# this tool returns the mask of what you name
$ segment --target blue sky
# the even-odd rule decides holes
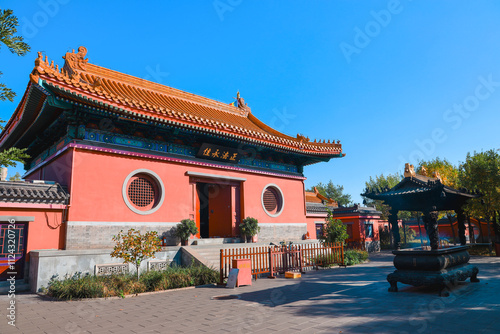
[[[64,53],[84,44],[88,50],[87,56],[92,63],[221,101],[231,103],[238,89],[256,116],[266,123],[289,135],[303,134],[311,138],[340,140],[347,157],[305,167],[306,187],[330,180],[343,186],[356,202],[362,201],[359,195],[370,176],[401,172],[404,162],[418,163],[419,159],[446,158],[454,164],[462,162],[468,152],[499,148],[500,94],[500,1],[434,1],[430,0],[372,1],[253,1],[247,0],[169,1],[104,1],[42,0],[38,1],[2,1],[1,8],[12,8],[20,20],[20,32],[33,49],[25,58],[12,55],[3,47],[0,53],[0,70],[4,73],[0,80],[18,93],[15,103],[0,102],[0,117],[6,121],[13,112],[28,82],[37,51],[42,51],[62,66]]]

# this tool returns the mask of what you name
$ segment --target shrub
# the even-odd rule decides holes
[[[50,281],[47,291],[47,295],[66,300],[86,298],[93,298],[115,296],[124,296],[130,294],[135,294],[150,291],[157,291],[192,286],[209,284],[217,282],[219,278],[219,273],[213,269],[202,266],[190,266],[188,267],[172,267],[162,271],[152,271],[143,273],[138,282],[133,274],[105,276],[97,276],[76,274],[72,276],[67,276],[61,280],[55,277]]]
[[[414,230],[409,227],[405,225],[403,230],[403,227],[400,227],[399,230],[400,238],[402,247],[406,247],[410,244],[415,241],[416,234],[415,230]],[[405,241],[405,236],[404,238],[405,233],[406,231],[406,244]]]
[[[470,244],[470,249],[469,247],[468,252],[470,255],[479,256],[490,256],[490,249],[488,245],[484,245]]]
[[[148,271],[150,272],[143,273],[140,278],[140,280],[144,285],[146,289],[146,291],[154,291],[163,290],[167,289],[167,284],[168,286],[164,273],[161,271]]]
[[[139,268],[142,261],[147,258],[154,257],[155,253],[161,250],[161,242],[156,231],[146,232],[143,236],[139,231],[132,228],[128,230],[126,234],[124,234],[122,229],[118,235],[112,237],[116,244],[112,253],[111,252],[111,257],[115,257],[123,259],[125,263],[132,263],[136,268],[137,280],[139,280]]]
[[[260,230],[260,226],[258,226],[258,220],[254,218],[250,217],[246,217],[239,226],[241,234],[246,237],[246,236],[251,237],[256,235]]]
[[[54,276],[50,281],[47,291],[48,295],[61,299],[68,299],[93,298],[104,297],[104,287],[99,278],[88,274],[82,276],[81,273],[77,273],[72,276],[65,275],[65,279],[61,280]]]
[[[416,231],[410,228],[411,227],[405,226],[404,229],[400,225],[399,230],[401,246],[405,248],[409,247],[415,242],[416,238]],[[385,227],[379,227],[379,234],[381,246],[382,249],[387,249],[391,248],[391,244],[392,234],[388,227],[384,226]],[[404,235],[406,230],[406,244],[405,241]]]
[[[351,249],[353,250],[346,250],[344,253],[344,261],[345,265],[353,265],[361,263],[367,260],[368,258],[368,252],[366,251],[357,250]]]
[[[179,238],[184,242],[188,240],[191,235],[194,235],[198,233],[198,229],[195,222],[193,220],[189,219],[182,219],[180,223],[176,225],[175,230],[175,235]]]
[[[379,227],[379,233],[381,248],[384,249],[389,249],[391,244],[391,235],[390,231],[387,226],[381,227],[383,226]]]
[[[327,208],[328,212],[328,216],[326,219],[326,223],[324,227],[324,234],[320,238],[323,242],[328,243],[335,243],[339,242],[344,243],[349,237],[347,231],[347,227],[342,221],[338,219],[334,219],[332,216],[332,212]]]

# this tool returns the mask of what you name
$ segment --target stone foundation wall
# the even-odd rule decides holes
[[[95,264],[101,264],[122,263],[123,261],[118,258],[112,258],[110,255],[112,249],[94,250],[48,250],[34,251],[30,252],[29,271],[29,277],[30,287],[32,292],[38,292],[41,287],[47,287],[48,283],[55,274],[61,279],[68,275],[72,275],[79,272],[83,274],[88,273],[94,275]],[[155,259],[147,259],[141,263],[140,272],[147,271],[149,260],[171,260],[181,265],[180,247],[165,247],[162,251],[155,254]],[[135,272],[135,267],[129,264],[129,272]]]
[[[125,232],[132,228],[138,230],[143,234],[149,231],[157,231],[160,237],[163,235],[167,236],[167,245],[177,245],[178,241],[172,234],[172,228],[176,226],[179,222],[173,223],[143,222],[122,223],[118,222],[66,222],[67,225],[66,240],[66,250],[87,249],[95,249],[112,248],[115,244],[112,239],[114,235],[116,235],[122,230]]]
[[[263,223],[259,224],[260,228],[261,228],[258,234],[258,242],[265,242],[267,241],[272,242],[287,240],[285,241],[294,240],[302,240],[303,235],[307,233],[307,223]]]
[[[365,249],[369,252],[378,252],[381,250],[380,245],[380,241],[366,241],[365,244]]]

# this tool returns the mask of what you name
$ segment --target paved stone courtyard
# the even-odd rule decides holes
[[[308,272],[299,279],[260,279],[249,286],[232,290],[219,287],[203,287],[149,294],[123,299],[118,298],[64,302],[60,301],[48,301],[30,293],[16,296],[16,328],[8,325],[6,318],[8,303],[8,296],[0,296],[2,318],[0,333],[225,333],[267,333],[272,332],[297,333],[500,333],[500,258],[490,257],[472,257],[471,262],[479,267],[480,283],[464,282],[452,290],[449,297],[438,297],[438,291],[431,288],[417,288],[399,284],[399,293],[389,293],[386,275],[394,270],[392,263],[392,254],[385,252],[371,256],[371,262],[353,267]],[[239,299],[213,301],[212,297],[228,294],[238,295]]]

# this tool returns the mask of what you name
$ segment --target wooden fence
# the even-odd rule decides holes
[[[232,267],[232,260],[237,259],[251,259],[251,273],[256,277],[261,274],[269,273],[271,278],[275,272],[281,272],[292,270],[297,270],[302,271],[306,268],[316,268],[336,264],[344,266],[344,251],[342,243],[325,244],[321,243],[316,243],[312,244],[291,245],[283,246],[265,246],[246,248],[220,249],[220,277],[219,284],[222,284],[227,277]]]

